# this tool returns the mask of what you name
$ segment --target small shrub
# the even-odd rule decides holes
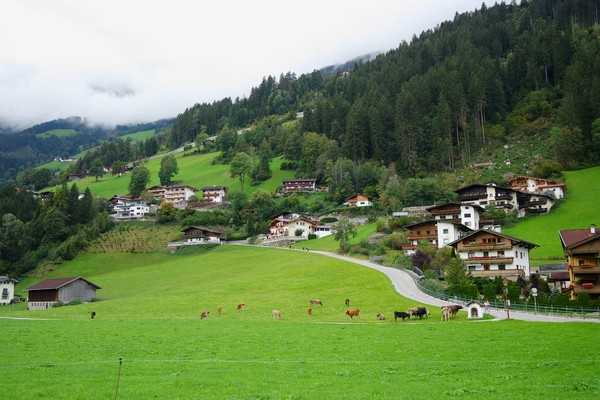
[[[64,306],[64,303],[62,301],[58,301],[52,304],[52,308],[56,308]]]
[[[76,299],[72,299],[69,303],[69,305],[77,305],[82,304],[82,300],[78,298],[74,298]]]
[[[310,240],[317,239],[317,235],[315,234],[309,234],[308,236],[308,240]]]

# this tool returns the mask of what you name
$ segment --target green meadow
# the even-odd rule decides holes
[[[123,140],[128,140],[128,139],[134,142],[144,141],[145,140],[155,135],[156,131],[153,129],[149,130],[137,132],[121,136],[119,138]]]
[[[53,135],[59,137],[63,137],[76,135],[77,131],[73,129],[56,129],[52,130],[37,134],[36,137],[41,138],[47,138]]]
[[[220,153],[199,154],[191,152],[182,152],[175,154],[180,172],[174,177],[174,181],[184,185],[192,186],[198,189],[204,186],[226,186],[230,191],[243,189],[238,178],[231,178],[229,171],[230,165],[211,163]],[[130,175],[126,174],[120,177],[108,174],[103,176],[98,179],[91,177],[74,181],[82,192],[88,186],[94,196],[109,198],[117,194],[127,194],[130,179]],[[256,186],[251,186],[248,180],[244,184],[243,190],[249,195],[257,189],[263,189],[273,193],[277,187],[282,186],[282,179],[289,179],[294,177],[294,171],[282,171],[280,167],[283,160],[280,158],[276,158],[271,161],[272,178]],[[147,187],[160,184],[158,173],[160,169],[161,157],[148,160],[145,165],[150,171],[150,180]]]
[[[561,262],[565,260],[558,234],[558,230],[573,229],[587,229],[591,223],[600,226],[600,215],[598,211],[598,200],[600,196],[600,166],[588,169],[564,172],[566,187],[566,196],[549,214],[529,217],[522,219],[514,227],[503,229],[504,233],[532,242],[540,246],[530,252],[532,266],[548,262]]]
[[[417,304],[396,294],[385,275],[361,266],[309,252],[228,245],[190,249],[187,254],[145,253],[87,253],[57,267],[48,277],[81,275],[101,286],[97,302],[28,312],[24,303],[0,308],[0,326],[5,338],[0,345],[0,381],[9,383],[13,396],[37,399],[267,399],[516,398],[563,398],[596,399],[600,394],[597,370],[600,366],[599,323],[531,323],[516,321],[470,321],[461,313],[449,322],[442,322],[436,308],[428,319],[394,323],[392,313]],[[361,319],[352,321],[344,314],[346,297],[361,311]],[[314,306],[312,318],[306,314],[310,298],[320,298],[324,306]],[[40,280],[29,278],[19,284],[18,291]],[[272,309],[282,310],[283,320],[273,320]],[[201,310],[211,311],[208,319],[199,320]],[[384,322],[376,319],[378,311],[388,316]],[[245,311],[235,309],[238,303],[246,303]],[[96,319],[90,319],[91,310],[97,311]],[[215,311],[221,305],[222,316]]]

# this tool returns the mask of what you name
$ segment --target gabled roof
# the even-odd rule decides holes
[[[465,240],[472,236],[474,236],[480,233],[485,233],[504,238],[518,243],[525,247],[530,248],[539,247],[539,245],[508,235],[491,230],[487,229],[479,229],[448,244],[448,246],[452,246],[456,244],[461,241]]]
[[[212,185],[214,186],[206,186],[201,188],[202,191],[221,190],[227,191],[227,187],[223,186],[216,186]]]
[[[592,229],[575,229],[571,230],[559,230],[559,235],[564,250],[568,250],[572,248],[577,247],[583,244],[596,239],[600,238],[600,230],[592,232]]]
[[[472,207],[480,212],[482,212],[486,210],[482,207],[478,205],[474,204],[465,204],[458,202],[449,202],[444,204],[434,205],[427,208],[425,209],[430,212],[433,210],[446,208],[449,206],[455,206],[460,209],[461,206],[468,207]]]
[[[283,179],[282,182],[303,182],[305,181],[316,182],[317,179],[315,178],[300,178],[296,179]]]
[[[346,199],[347,201],[351,199],[355,198],[359,196],[361,196],[367,199],[370,199],[370,197],[362,194],[360,193],[356,193],[351,196],[350,196]]]
[[[0,276],[0,283],[18,283],[19,281],[15,279],[11,278],[10,278],[7,276]]]
[[[190,226],[183,229],[182,228],[182,232],[187,232],[193,229],[195,229],[211,233],[222,235],[224,232],[217,230],[200,226]]]
[[[101,287],[80,276],[76,277],[60,278],[47,279],[31,286],[25,289],[29,291],[42,290],[47,290],[58,289],[66,285],[78,280],[82,280],[93,286],[97,289],[101,289]]]
[[[489,187],[493,187],[497,189],[507,190],[508,191],[515,192],[517,191],[509,187],[505,187],[489,183],[487,184],[474,184],[463,187],[458,189],[453,192],[458,193],[460,193],[467,190],[478,187],[485,187],[485,188]]]
[[[411,224],[403,226],[403,228],[409,229],[412,228],[420,226],[431,225],[436,225],[438,221],[439,220],[432,219],[428,219],[430,220],[427,220]]]

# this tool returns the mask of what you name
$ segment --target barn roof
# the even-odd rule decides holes
[[[218,234],[221,235],[225,233],[222,231],[217,230],[205,227],[199,226],[190,226],[183,229],[182,228],[182,232],[187,232],[194,229],[199,230],[210,233]]]
[[[93,286],[97,289],[101,289],[101,287],[80,276],[76,277],[58,278],[47,279],[31,286],[25,289],[29,291],[58,289],[68,284],[78,280],[82,280]]]
[[[470,237],[483,233],[489,234],[500,237],[505,238],[509,240],[517,243],[522,246],[530,249],[535,247],[539,247],[539,245],[530,242],[511,236],[488,229],[482,228],[464,236],[448,244],[448,246],[453,246],[460,242],[465,240]]]
[[[581,229],[563,230],[559,230],[559,236],[564,249],[569,249],[575,247],[584,243],[591,240],[595,240],[596,238],[600,238],[600,232],[590,228],[591,229]]]

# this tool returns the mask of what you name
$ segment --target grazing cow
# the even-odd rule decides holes
[[[272,313],[273,319],[282,319],[282,315],[281,311],[277,310],[273,310]]]
[[[219,306],[217,307],[217,311],[219,315],[220,316],[222,312],[222,308],[223,307]]]
[[[417,306],[419,307],[415,307],[408,309],[409,319],[411,319],[413,315],[418,316],[420,320],[424,316],[429,316],[430,314],[426,309],[426,308],[422,306]]]
[[[451,313],[451,310],[449,306],[445,306],[441,307],[441,317],[442,321],[448,321]]]
[[[312,308],[308,308],[307,313],[308,316],[312,316]]]
[[[410,316],[408,313],[401,311],[394,311],[394,318],[396,322],[397,320],[397,318],[401,318],[403,322],[407,317],[408,317],[410,321]]]
[[[455,316],[459,310],[463,308],[463,306],[461,305],[449,305],[451,306],[446,306],[448,307],[451,314],[451,316]]]
[[[237,305],[237,310],[241,310],[245,309],[245,305],[246,307],[245,303],[241,303]]]
[[[315,299],[311,299],[309,300],[310,304],[311,305],[323,305],[321,300]]]
[[[206,310],[204,311],[202,311],[200,318],[203,319],[205,319],[209,317],[210,312]]]
[[[93,311],[91,313],[91,319],[94,319],[96,315],[96,313],[97,312]]]
[[[346,315],[350,316],[351,319],[356,316],[358,318],[360,318],[360,313],[359,309],[348,309],[350,310],[346,310],[345,313]]]
[[[380,320],[385,320],[385,316],[383,314],[379,313],[377,315],[377,319]]]
[[[346,307],[349,307],[350,303],[350,299],[348,297],[347,299],[346,297],[345,302]]]

